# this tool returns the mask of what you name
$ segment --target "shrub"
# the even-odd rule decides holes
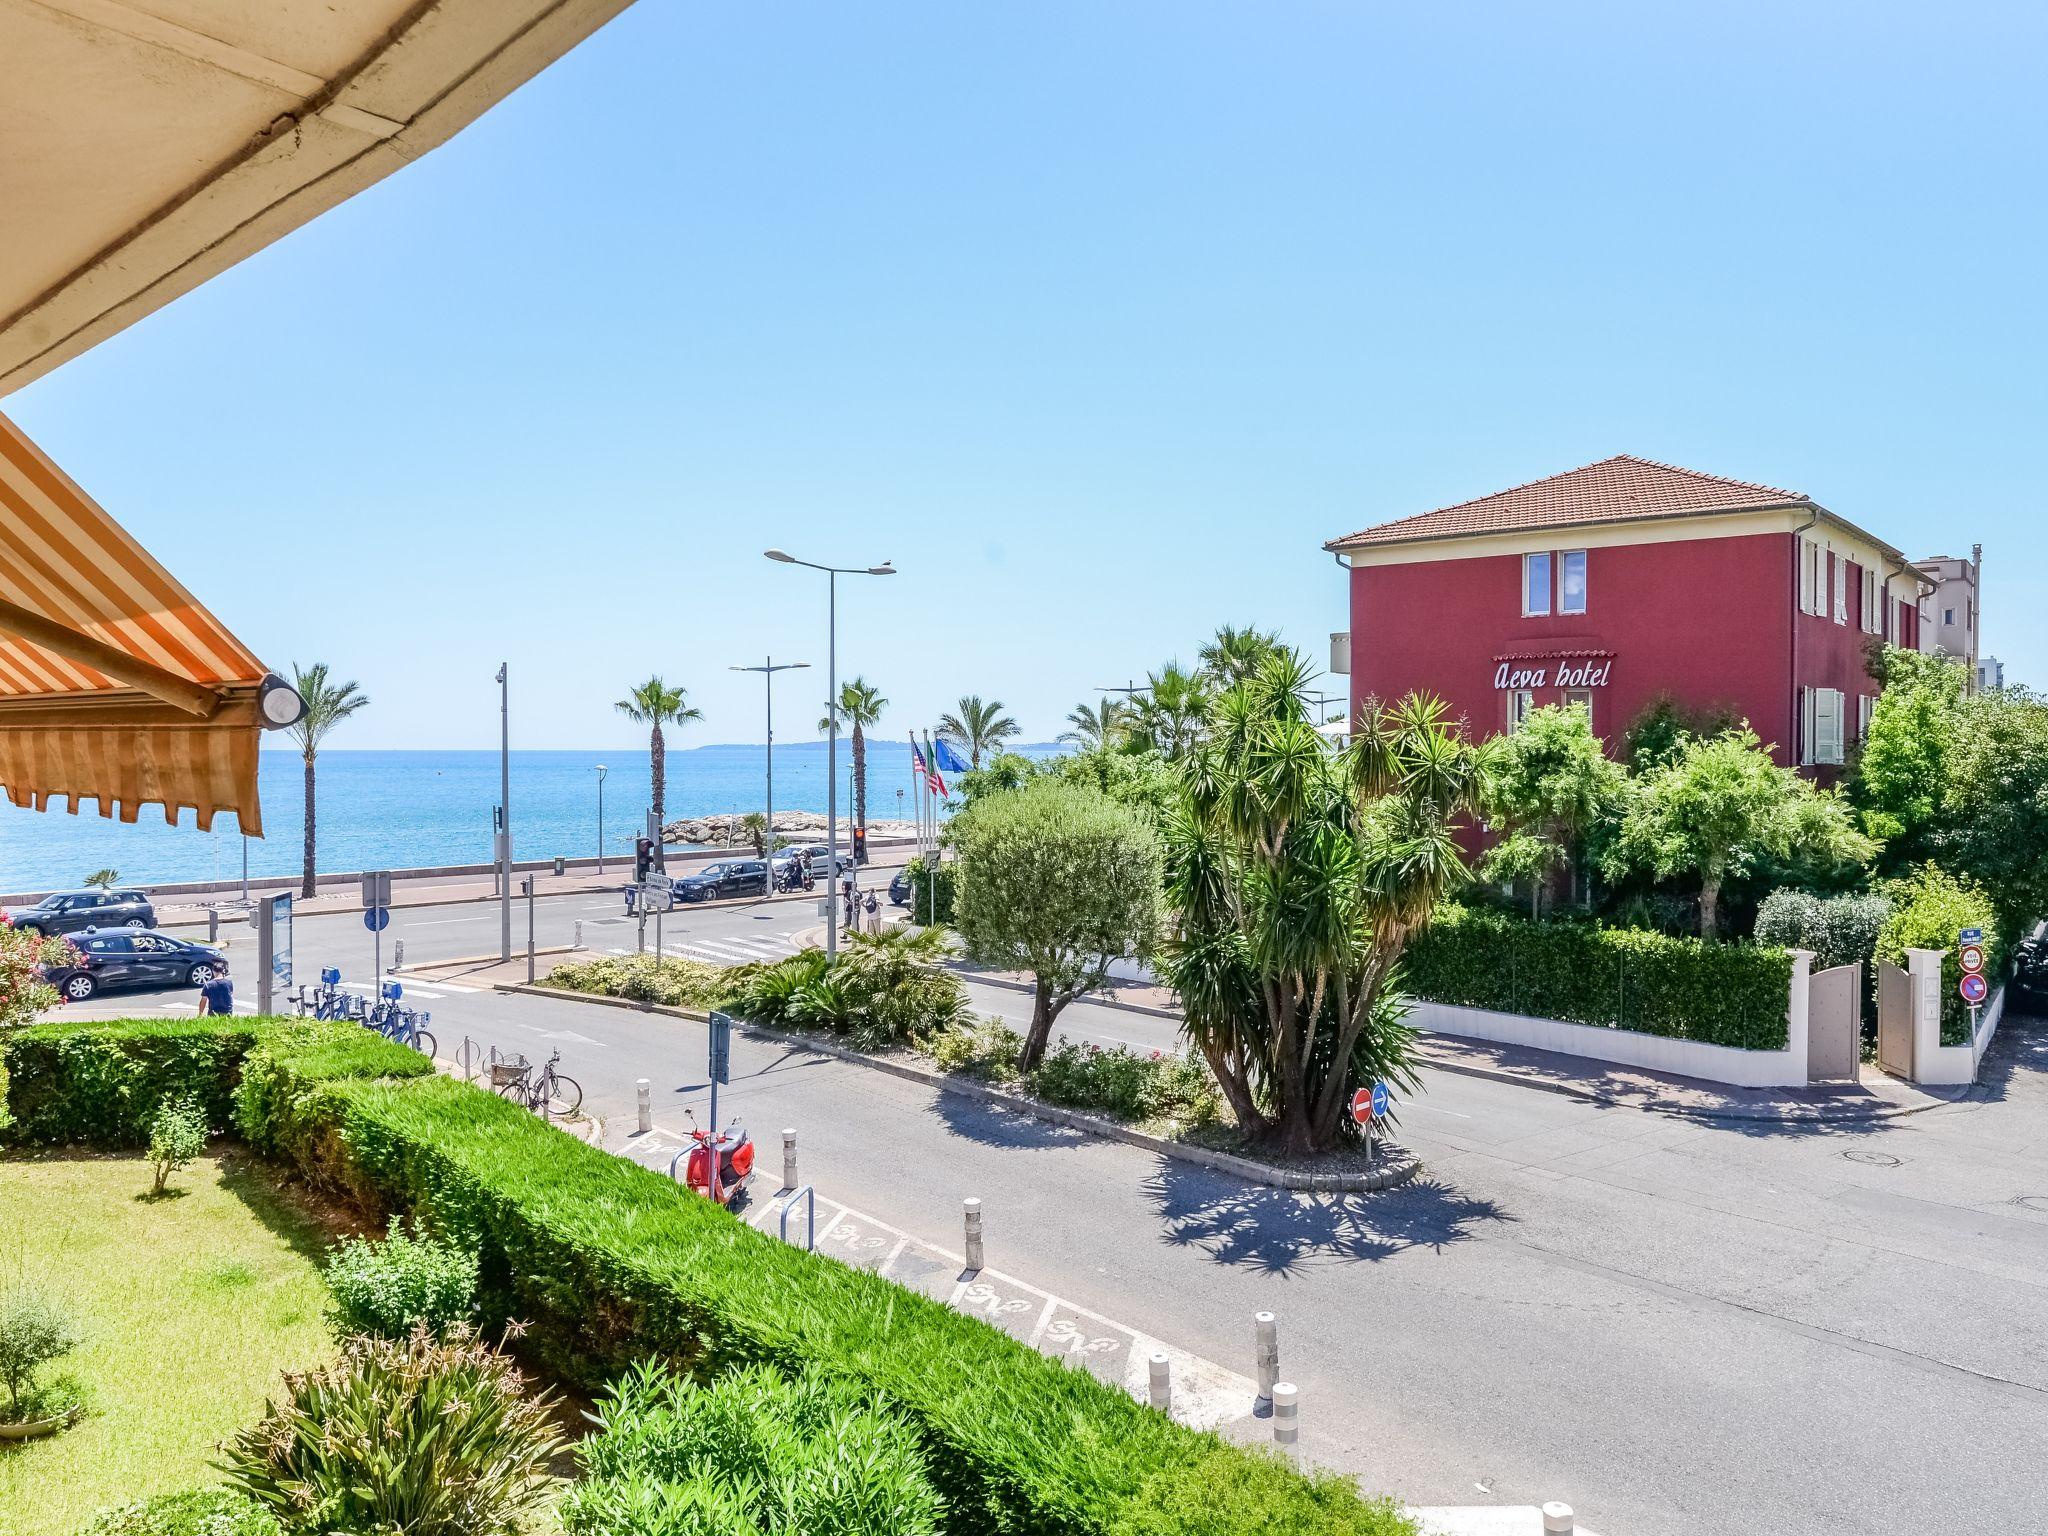
[[[638,954],[629,956],[606,956],[554,966],[542,985],[673,1007],[724,1008],[735,991],[734,970],[688,959]]]
[[[222,1447],[223,1462],[233,1484],[275,1515],[288,1532],[374,1536],[400,1531],[413,1536],[511,1536],[542,1509],[553,1488],[546,1466],[561,1445],[551,1424],[552,1398],[528,1396],[520,1373],[510,1360],[463,1332],[439,1340],[422,1328],[403,1341],[360,1337],[347,1342],[340,1361],[285,1378],[285,1392],[261,1420]]]
[[[944,1071],[961,1072],[993,1082],[1013,1082],[1017,1077],[1016,1062],[1023,1038],[998,1018],[992,1016],[977,1023],[969,1023],[929,1035],[920,1042],[919,1049]]]
[[[1890,904],[1882,895],[1868,894],[1821,897],[1800,890],[1782,889],[1771,893],[1759,907],[1754,933],[1759,944],[1805,949],[1813,952],[1815,970],[1856,963],[1868,964],[1875,952],[1879,934],[1890,914]]]
[[[40,1289],[23,1286],[0,1295],[0,1384],[6,1388],[7,1400],[0,1421],[20,1422],[51,1416],[69,1406],[71,1400],[55,1401],[56,1389],[37,1385],[41,1369],[72,1352],[82,1340],[68,1312]]]
[[[239,1062],[258,1032],[255,1020],[223,1020],[214,1029],[197,1019],[48,1023],[19,1032],[8,1042],[10,1139],[41,1144],[80,1142],[123,1147],[146,1147],[158,1106],[168,1099],[190,1099],[209,1128],[228,1124]]]
[[[1908,963],[1907,950],[1917,948],[1941,952],[1942,1043],[1961,1044],[1968,1040],[1969,1023],[1968,1006],[1959,998],[1960,963],[1957,951],[1959,932],[1973,926],[1984,930],[1987,978],[1997,978],[2003,953],[1997,932],[1995,906],[1986,892],[1969,879],[1953,876],[1931,863],[1881,887],[1892,908],[1875,944],[1877,957],[1903,969]]]
[[[1144,1056],[1120,1046],[1108,1050],[1092,1044],[1077,1045],[1063,1037],[1025,1082],[1031,1091],[1048,1102],[1107,1113],[1130,1120],[1169,1118],[1197,1125],[1211,1124],[1220,1117],[1223,1103],[1207,1066],[1198,1057],[1154,1051]]]
[[[597,1416],[600,1432],[577,1447],[583,1475],[561,1516],[569,1536],[846,1536],[936,1536],[944,1509],[912,1426],[872,1397],[812,1373],[791,1379],[762,1366],[730,1372],[706,1387],[647,1362],[616,1384]]]
[[[1758,1050],[1780,1050],[1786,1046],[1791,963],[1785,950],[1742,943],[1711,944],[1701,940],[1563,921],[1534,923],[1511,916],[1450,905],[1440,909],[1430,927],[1410,941],[1403,962],[1408,990],[1428,1000]]]
[[[479,1277],[476,1254],[453,1242],[416,1232],[410,1237],[395,1219],[384,1241],[349,1239],[338,1246],[327,1263],[324,1276],[333,1297],[331,1316],[338,1332],[403,1339],[422,1326],[435,1335],[445,1335],[451,1327],[472,1319]]]
[[[150,1193],[153,1197],[164,1195],[169,1175],[187,1166],[204,1152],[208,1127],[195,1101],[189,1098],[162,1100],[151,1122],[147,1155],[152,1165],[153,1177]]]
[[[909,910],[912,920],[923,925],[934,921],[932,886],[936,881],[936,923],[949,924],[953,921],[957,865],[941,860],[934,865],[920,855],[912,859],[905,867],[905,874],[910,886],[911,899]]]
[[[279,1536],[281,1528],[273,1515],[243,1494],[222,1487],[188,1490],[103,1510],[86,1527],[80,1536]]]
[[[911,933],[895,929],[879,934],[850,934],[835,964],[822,950],[809,950],[748,972],[731,1001],[732,1010],[756,1022],[812,1025],[845,1034],[863,1048],[899,1043],[932,1031],[949,1029],[967,1016],[966,994],[958,977],[934,964],[943,942],[937,932]]]
[[[1412,1536],[1415,1527],[1391,1500],[1362,1498],[1350,1480],[1333,1473],[1300,1473],[1262,1449],[1240,1452],[1219,1448],[1192,1464],[1156,1474],[1109,1528],[1110,1536]]]

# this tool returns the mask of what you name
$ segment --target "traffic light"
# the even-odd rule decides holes
[[[635,884],[645,884],[651,868],[653,845],[649,838],[643,836],[635,839]]]
[[[852,852],[853,862],[857,865],[865,865],[868,860],[866,840],[866,828],[856,825],[852,830]]]

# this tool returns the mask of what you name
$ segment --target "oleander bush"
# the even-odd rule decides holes
[[[912,1424],[870,1394],[816,1372],[789,1377],[767,1367],[740,1368],[704,1385],[647,1361],[613,1386],[597,1415],[598,1433],[577,1446],[582,1477],[561,1510],[563,1529],[572,1536],[938,1536],[944,1507]]]
[[[1420,999],[1757,1050],[1781,1050],[1787,1044],[1791,959],[1783,948],[1738,942],[1716,943],[1572,921],[1533,922],[1505,914],[1447,905],[1439,910],[1431,926],[1410,940],[1403,961],[1407,989]]]
[[[462,1243],[416,1231],[409,1235],[400,1221],[394,1219],[384,1240],[348,1239],[336,1247],[323,1273],[332,1296],[331,1319],[341,1335],[367,1334],[389,1339],[404,1339],[421,1327],[438,1337],[472,1320],[476,1305],[479,1260]]]
[[[684,958],[639,954],[627,956],[604,956],[557,964],[543,980],[543,985],[674,1007],[699,1008],[725,1008],[734,988],[731,969]]]

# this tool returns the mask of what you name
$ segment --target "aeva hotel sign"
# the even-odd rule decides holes
[[[1493,687],[1500,690],[1520,690],[1548,688],[1579,689],[1604,687],[1608,683],[1613,661],[1612,656],[1582,660],[1530,658],[1499,662]]]

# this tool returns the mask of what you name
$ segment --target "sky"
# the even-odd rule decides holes
[[[324,659],[373,699],[331,742],[355,748],[495,746],[498,662],[511,664],[514,747],[602,748],[643,739],[610,705],[650,671],[684,685],[705,716],[677,744],[762,739],[760,680],[727,670],[771,655],[817,669],[777,691],[779,735],[804,733],[825,694],[825,578],[760,558],[769,545],[835,565],[895,561],[900,576],[840,580],[838,662],[889,697],[884,732],[928,725],[965,692],[1003,700],[1030,741],[1053,737],[1074,704],[1196,648],[1219,623],[1260,624],[1319,655],[1348,618],[1328,538],[1624,452],[1802,491],[1916,556],[1986,545],[1984,644],[2018,681],[2048,685],[2048,578],[2042,575],[2048,8],[2024,5],[1207,3],[1203,0],[727,5],[643,0],[447,145],[4,402],[5,410],[274,666]]]

